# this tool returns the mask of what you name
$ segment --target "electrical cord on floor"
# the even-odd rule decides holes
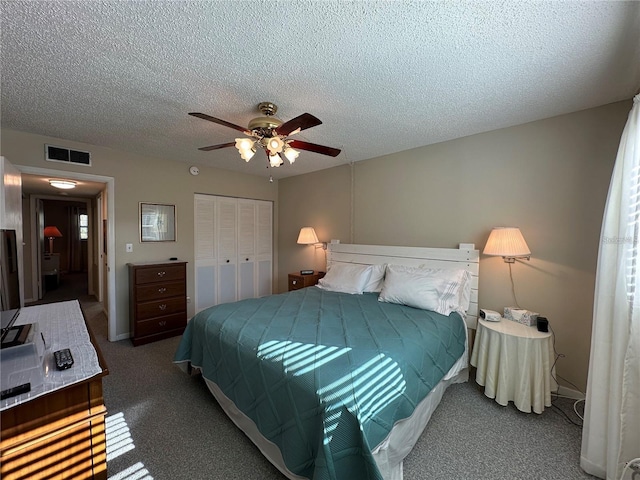
[[[621,475],[620,480],[623,480],[625,474],[630,468],[634,470],[632,474],[632,480],[635,480],[637,475],[640,475],[640,457],[638,457],[631,460],[626,464],[624,469],[623,470]]]
[[[578,403],[582,402],[586,402],[585,401],[584,397],[583,399],[579,399],[574,402],[574,406],[573,404],[575,414],[579,417],[581,421],[584,421],[584,417],[578,412],[577,407]]]
[[[551,405],[556,411],[560,413],[564,416],[566,421],[578,427],[583,427],[583,423],[580,423],[576,422],[570,418],[564,410],[558,406],[552,403]]]
[[[558,388],[557,392],[552,392],[550,393],[558,398],[572,398],[563,396],[558,393],[560,384],[559,386],[558,378],[575,387],[577,391],[584,395],[576,385],[560,376],[554,373],[554,371],[557,361],[561,358],[565,358],[565,355],[558,352],[556,348],[556,338],[555,333],[552,328],[550,322],[548,325],[551,332],[553,341],[553,347],[555,358],[551,368],[550,373]],[[552,402],[552,407],[561,413],[566,419],[570,423],[577,426],[582,427],[583,423],[576,422],[569,417],[566,412]],[[577,408],[578,403],[584,401],[584,398],[574,401],[573,408],[574,412],[582,422],[584,420],[583,416],[578,413]]]

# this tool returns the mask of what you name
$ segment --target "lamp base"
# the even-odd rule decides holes
[[[314,272],[314,270],[310,270],[306,269],[308,270],[300,270],[300,274],[303,275],[312,275]]]

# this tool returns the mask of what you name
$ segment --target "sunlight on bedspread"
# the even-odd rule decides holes
[[[324,431],[324,445],[328,444],[332,438],[331,434],[336,428],[341,415],[339,411],[335,413],[331,412],[344,406],[362,423],[374,415],[406,390],[406,383],[397,363],[383,354],[379,354],[352,372],[343,376],[330,384],[316,391],[327,412]],[[282,363],[284,371],[295,376],[303,375],[315,369],[324,367],[332,360],[349,352],[352,348],[342,348],[305,344],[288,341],[271,341],[258,346],[258,357],[269,361]]]
[[[278,447],[289,470],[300,476],[318,479],[377,479],[382,478],[370,451],[390,433],[395,422],[410,417],[416,406],[443,377],[464,351],[466,334],[464,322],[457,313],[446,316],[405,306],[378,302],[376,294],[353,295],[324,291],[314,286],[289,293],[216,306],[199,313],[189,323],[175,357],[175,363],[189,361],[202,370],[204,377],[216,384],[257,427],[263,436]]]

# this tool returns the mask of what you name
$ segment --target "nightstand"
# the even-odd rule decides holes
[[[476,382],[485,388],[484,392],[487,397],[492,398],[501,405],[506,406],[511,400],[520,411],[542,413],[545,407],[551,407],[551,391],[557,388],[553,373],[554,357],[553,339],[551,332],[539,332],[536,327],[531,327],[504,318],[499,322],[490,322],[479,319],[470,364],[476,368]]]
[[[316,285],[320,279],[324,277],[325,272],[319,272],[315,271],[313,274],[303,275],[296,273],[292,273],[288,274],[288,291],[296,290],[307,287]]]

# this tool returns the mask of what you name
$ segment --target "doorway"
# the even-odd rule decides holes
[[[34,258],[40,259],[40,272],[37,271],[37,262],[32,262],[32,297],[34,301],[28,304],[43,304],[78,299],[91,295],[100,298],[94,279],[94,257],[96,230],[90,221],[92,214],[96,207],[93,198],[73,198],[32,195],[30,201],[36,214],[32,222],[38,235],[31,235],[31,243],[35,252]],[[44,242],[40,241],[39,232],[43,232]]]
[[[115,179],[111,177],[75,172],[70,172],[18,165],[14,165],[23,175],[34,176],[47,184],[49,179],[62,177],[72,180],[91,182],[99,184],[100,189],[87,198],[73,198],[73,200],[89,201],[92,206],[92,211],[89,215],[89,234],[96,240],[87,245],[88,253],[88,269],[93,280],[87,283],[93,286],[93,293],[101,303],[107,317],[109,342],[118,340],[116,332],[115,260],[114,255],[107,256],[106,252],[113,252],[115,248],[115,203],[114,199]],[[25,226],[25,235],[28,231],[31,239],[30,262],[29,267],[34,279],[32,279],[33,291],[38,292],[37,281],[43,282],[42,275],[43,254],[48,248],[49,240],[44,238],[44,215],[40,215],[35,198],[38,194],[30,196],[29,207],[22,208],[29,220],[29,229]],[[40,194],[38,202],[49,196]],[[53,200],[60,200],[61,196],[55,196]],[[54,238],[54,254],[57,244]]]

